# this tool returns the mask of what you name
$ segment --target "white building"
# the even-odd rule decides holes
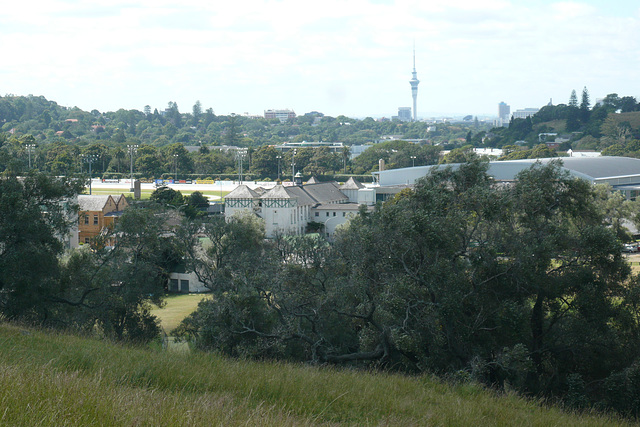
[[[368,189],[351,177],[344,185],[340,186],[334,182],[319,182],[313,180],[304,185],[287,186],[277,185],[271,189],[267,190],[260,188],[253,190],[245,185],[240,185],[225,197],[225,217],[229,218],[237,212],[243,210],[248,210],[253,212],[265,221],[265,230],[267,238],[272,238],[279,234],[305,234],[311,222],[317,229],[320,225],[329,238],[338,226],[344,224],[352,217],[356,215],[361,204],[370,205],[375,204],[375,190]]]
[[[290,119],[296,118],[296,115],[294,111],[287,109],[270,109],[264,111],[264,119],[278,119],[282,124]]]
[[[517,110],[512,113],[512,118],[515,119],[524,119],[531,116],[535,115],[539,110],[539,108],[527,108],[523,109]]]

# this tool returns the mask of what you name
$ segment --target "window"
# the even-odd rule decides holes
[[[179,290],[179,283],[178,279],[170,279],[170,283],[169,290],[173,292],[178,292]]]
[[[89,218],[86,214],[84,217],[84,224],[87,225],[89,224]]]
[[[319,212],[315,212],[315,216],[318,217],[319,217]]]
[[[346,212],[342,212],[342,216],[345,217],[346,216]]]
[[[333,216],[335,217],[336,216],[336,212],[333,212]]]
[[[93,225],[98,225],[98,217],[99,216],[95,215],[93,217]]]
[[[89,237],[85,237],[84,242],[85,244],[89,244],[90,243],[90,239]]]
[[[326,216],[329,217],[329,212],[326,212]]]

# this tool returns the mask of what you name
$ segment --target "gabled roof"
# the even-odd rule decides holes
[[[113,199],[111,195],[78,195],[78,203],[80,211],[102,211],[110,198]],[[114,202],[115,205],[115,199]]]
[[[352,177],[350,177],[341,187],[340,185],[340,190],[357,190],[363,188],[365,188],[364,185]]]
[[[296,196],[288,192],[289,188],[285,188],[284,186],[280,185],[276,185],[271,189],[265,192],[260,198],[263,199],[288,199]],[[292,188],[294,187],[289,187]]]
[[[267,190],[263,187],[258,186],[252,191],[254,191],[260,196],[264,194]]]
[[[316,184],[321,182],[314,176],[313,176],[307,181],[306,185],[312,184]]]
[[[339,186],[334,182],[327,182],[323,183],[307,185],[302,187],[304,191],[319,203],[327,203],[347,201],[348,199],[345,194],[341,192]]]
[[[316,205],[319,201],[312,197],[306,190],[306,186],[302,187],[298,186],[292,186],[290,187],[285,187],[285,189],[289,195],[293,198],[297,198],[298,206],[311,206]]]
[[[247,185],[241,184],[232,191],[225,196],[225,199],[253,199],[259,197],[258,193],[250,189]]]

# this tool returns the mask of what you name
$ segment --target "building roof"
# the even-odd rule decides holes
[[[247,185],[241,184],[225,196],[225,199],[251,199],[259,197],[259,194],[249,188]]]
[[[271,189],[265,192],[259,197],[262,199],[288,199],[296,196],[291,194],[287,190],[294,187],[285,188],[284,186],[280,185],[276,185]]]
[[[104,207],[112,196],[108,195],[78,195],[78,203],[80,211],[102,211]]]
[[[320,202],[313,197],[306,191],[305,187],[297,186],[290,187],[284,187],[286,192],[290,195],[291,198],[296,198],[298,206],[311,206],[315,205]]]
[[[307,194],[319,203],[337,203],[349,200],[340,190],[339,186],[334,182],[325,182],[321,183],[308,185],[301,187]]]
[[[350,177],[344,184],[340,186],[340,190],[356,190],[360,189],[365,188],[364,185],[352,177]]]
[[[331,204],[321,204],[313,208],[316,210],[325,211],[358,211],[361,205],[357,203],[333,203]]]
[[[268,190],[263,187],[259,186],[253,189],[253,190],[256,194],[260,196],[264,194],[264,193]]]
[[[573,175],[594,182],[609,179],[624,178],[628,180],[624,184],[640,183],[640,159],[611,156],[603,156],[599,157],[573,157],[529,159],[490,162],[488,173],[499,181],[513,181],[517,174],[538,161],[545,164],[553,160],[562,160],[563,168]],[[403,185],[401,184],[411,185],[418,179],[428,174],[431,169],[436,168],[448,167],[457,168],[459,164],[438,165],[410,168],[394,169],[372,173],[379,178],[378,183],[382,186]]]
[[[306,185],[312,184],[316,184],[321,182],[314,176],[313,176],[307,181]]]

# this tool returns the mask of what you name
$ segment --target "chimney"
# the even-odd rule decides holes
[[[383,159],[379,159],[379,171],[384,171],[385,169],[385,160]]]

